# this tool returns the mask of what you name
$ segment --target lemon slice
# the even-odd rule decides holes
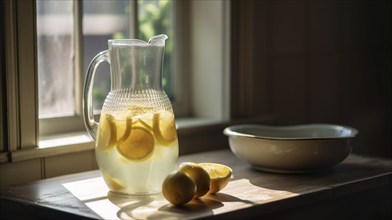
[[[123,182],[123,181],[117,178],[112,178],[111,176],[107,174],[103,174],[103,178],[106,184],[109,188],[111,190],[115,192],[125,189]]]
[[[202,167],[202,168],[206,170],[210,177],[210,189],[208,193],[212,194],[218,192],[224,188],[228,183],[232,176],[232,169],[229,167],[225,165],[216,163],[199,163],[198,165]]]
[[[116,143],[116,127],[113,121],[114,120],[112,115],[108,114],[102,114],[101,117],[98,132],[97,143],[97,147],[102,150],[105,151],[109,151]]]
[[[116,125],[117,131],[117,143],[119,144],[125,141],[129,136],[131,131],[132,125],[132,119],[130,118],[126,118],[126,120],[122,120],[117,122],[117,127]]]
[[[208,193],[210,189],[210,177],[207,171],[202,168],[202,167],[195,163],[189,162],[180,165],[179,171],[186,173],[189,176],[193,179],[196,184],[196,192],[194,197],[197,198],[202,196]]]
[[[139,126],[144,127],[149,130],[150,130],[152,129],[150,125],[149,125],[141,119],[136,119],[133,123],[132,121],[132,125],[135,126]]]
[[[162,185],[162,193],[167,200],[173,204],[177,206],[179,206],[185,204],[193,199],[196,191],[196,185],[192,178],[183,172],[174,171],[168,175],[165,179]]]
[[[129,135],[118,143],[117,148],[120,154],[126,158],[132,161],[144,161],[151,156],[154,149],[155,140],[152,134],[146,129],[142,127],[137,126],[131,127]]]
[[[166,111],[162,111],[164,112],[159,112],[154,114],[153,117],[153,129],[154,135],[158,143],[159,143],[164,146],[170,146],[177,138],[177,133],[175,123],[174,114],[171,114],[173,113]]]

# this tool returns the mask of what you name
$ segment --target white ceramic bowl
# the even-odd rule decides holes
[[[356,129],[345,126],[325,124],[313,124],[289,126],[269,126],[246,124],[227,127],[224,132],[229,138],[229,144],[232,151],[237,157],[246,161],[252,165],[252,167],[265,171],[285,173],[304,173],[332,167],[340,163],[349,155],[352,150],[352,141],[358,132]]]

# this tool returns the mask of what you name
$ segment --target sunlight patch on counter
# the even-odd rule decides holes
[[[110,192],[102,177],[98,177],[84,180],[71,182],[63,184],[63,186],[95,213],[105,219],[169,219],[200,218],[246,208],[259,204],[268,203],[281,199],[299,195],[300,194],[281,190],[273,189],[269,189],[251,182],[247,179],[239,179],[230,181],[226,188],[218,193],[206,195],[198,199],[194,199],[185,205],[180,207],[173,206],[165,199],[161,193],[149,195],[141,195],[137,196],[127,195]]]

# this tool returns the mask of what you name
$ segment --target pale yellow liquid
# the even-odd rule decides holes
[[[100,126],[98,132],[96,151],[96,156],[99,167],[108,186],[111,191],[128,194],[147,194],[156,193],[161,191],[162,183],[164,179],[170,171],[174,170],[178,156],[178,142],[173,112],[169,111],[152,112],[147,110],[141,114],[135,115],[135,111],[126,111],[114,113],[105,113],[101,115]]]

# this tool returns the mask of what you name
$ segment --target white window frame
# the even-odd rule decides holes
[[[35,41],[36,37],[35,18],[35,5],[33,1],[4,1],[5,27],[6,81],[7,102],[8,150],[11,151],[36,147],[38,142],[38,122],[37,118],[38,112],[37,104],[38,98],[37,94],[36,55]]]
[[[201,1],[193,0],[191,1],[177,1],[176,10],[177,18],[183,15],[184,19],[177,19],[176,29],[176,44],[181,45],[176,47],[177,65],[175,65],[176,78],[185,83],[175,83],[178,94],[179,102],[173,104],[174,108],[183,108],[185,113],[176,115],[179,129],[189,126],[196,126],[214,123],[220,123],[229,119],[229,100],[230,52],[229,48],[230,40],[230,1]],[[35,0],[26,0],[22,1],[5,1],[4,6],[5,17],[6,75],[7,107],[8,141],[7,145],[8,153],[0,155],[0,159],[6,157],[11,161],[17,161],[56,155],[71,151],[76,152],[95,148],[91,140],[83,137],[87,137],[83,126],[83,133],[71,134],[71,137],[79,137],[80,143],[67,143],[57,142],[51,146],[50,140],[57,137],[49,137],[39,140],[38,98],[37,85],[36,47]],[[212,25],[217,23],[221,28],[211,33],[199,33],[200,38],[190,37],[198,32],[201,25]],[[210,62],[203,59],[204,55],[213,53],[216,57],[216,61]],[[218,79],[222,79],[212,84],[206,85],[204,80]],[[201,92],[214,98],[204,98],[197,93]],[[189,26],[190,23],[194,28],[183,31],[177,31]],[[64,118],[59,123],[70,122],[69,118]],[[81,29],[76,29],[76,33],[81,37]],[[190,105],[184,104],[184,100],[190,100]],[[67,134],[62,134],[59,140],[63,140]],[[53,131],[57,130],[52,125],[48,125]],[[209,20],[200,18],[209,15]],[[81,11],[76,9],[79,19]],[[76,71],[81,71],[81,65],[75,64],[80,68]],[[186,59],[192,56],[192,60]],[[207,43],[212,41],[213,45]],[[75,80],[84,81],[79,78]],[[71,128],[70,131],[77,131]]]

